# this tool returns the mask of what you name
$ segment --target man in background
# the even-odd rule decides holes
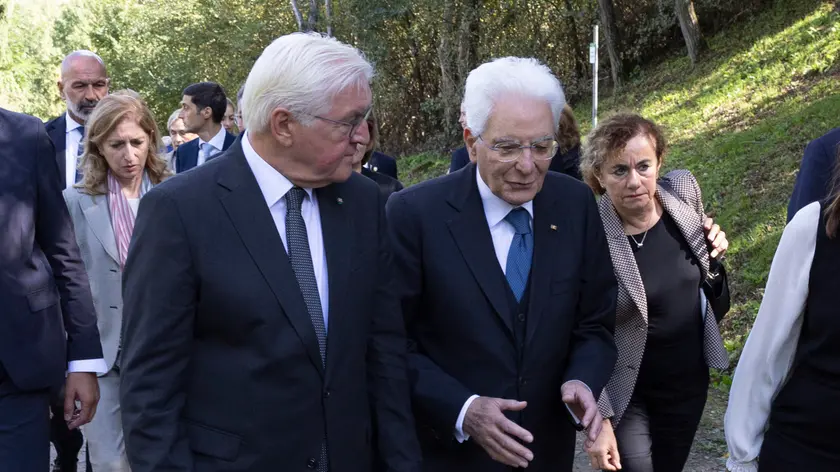
[[[95,53],[85,50],[79,50],[66,55],[61,64],[60,75],[57,85],[60,96],[66,105],[66,112],[46,123],[46,130],[55,148],[55,159],[58,166],[62,189],[72,186],[83,177],[78,168],[78,162],[84,151],[85,124],[100,100],[108,94],[110,83],[104,61]],[[65,472],[73,472],[77,469],[78,454],[83,444],[83,437],[80,429],[70,431],[63,419],[63,397],[58,391],[51,404],[52,415],[50,436],[57,453],[53,470]]]
[[[220,153],[228,149],[235,140],[235,136],[227,132],[222,125],[228,102],[224,91],[219,84],[212,82],[204,82],[191,85],[184,90],[181,105],[180,117],[184,122],[187,132],[198,134],[198,139],[183,144],[175,152],[174,158],[176,172],[180,173],[203,164]]]

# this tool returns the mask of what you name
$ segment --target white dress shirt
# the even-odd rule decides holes
[[[288,249],[285,220],[286,216],[286,202],[284,197],[288,191],[293,188],[294,184],[260,157],[251,145],[247,131],[241,142],[244,154],[260,188],[287,253]],[[325,327],[329,327],[328,319],[329,305],[328,269],[323,239],[322,228],[317,197],[312,188],[305,188],[307,196],[302,203],[301,212],[307,231],[308,240],[323,313]]]
[[[756,460],[761,449],[773,401],[789,378],[801,331],[818,231],[824,230],[819,224],[821,206],[818,201],[800,209],[785,229],[773,260],[763,298],[756,320],[743,349],[734,377],[730,392],[728,407],[725,416],[725,436],[730,456],[726,467],[733,472],[753,472],[758,470]]]
[[[81,129],[84,125],[77,122],[70,117],[69,113],[65,113],[66,123],[66,129],[65,134],[66,138],[65,161],[66,159],[65,174],[65,181],[67,189],[71,187],[76,183],[76,178],[77,164],[79,148],[82,143],[83,138]]]
[[[208,142],[204,141],[199,137],[199,151],[197,163],[197,166],[204,164],[208,158],[222,152],[226,135],[226,131],[224,127],[221,127],[219,132]],[[213,148],[206,154],[205,148],[208,144]]]

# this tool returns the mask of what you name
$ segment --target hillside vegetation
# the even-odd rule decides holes
[[[701,183],[706,209],[726,231],[731,244],[727,259],[734,307],[722,325],[729,350],[735,360],[757,313],[770,264],[785,223],[786,207],[806,143],[840,124],[840,16],[832,3],[809,0],[788,0],[745,22],[738,23],[708,40],[709,48],[694,70],[682,53],[643,69],[637,69],[624,89],[608,92],[599,105],[601,117],[618,110],[637,111],[666,127],[671,147],[664,169],[686,168],[692,171]],[[447,172],[448,156],[425,154],[400,159],[401,172],[408,185]],[[585,132],[589,129],[589,103],[572,104]],[[725,388],[730,378],[726,374],[717,380]]]

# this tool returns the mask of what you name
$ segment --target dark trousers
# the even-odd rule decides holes
[[[708,388],[708,375],[704,382],[686,391],[675,392],[671,396],[665,393],[653,395],[634,395],[616,430],[616,435],[623,472],[681,472],[686,462],[706,403]]]
[[[49,470],[49,409],[50,394],[49,390],[26,392],[19,390],[11,381],[1,363],[0,365],[0,469],[4,472],[45,472]]]
[[[50,421],[50,440],[55,448],[57,457],[56,462],[62,472],[77,472],[78,456],[83,444],[83,437],[80,430],[69,430],[64,419],[64,393],[63,388],[52,396],[50,404],[50,409],[52,412],[52,417]]]

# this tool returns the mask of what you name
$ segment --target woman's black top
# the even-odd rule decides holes
[[[693,386],[693,382],[705,382],[704,378],[689,378],[691,373],[707,371],[703,353],[703,323],[699,293],[702,275],[699,264],[676,224],[666,211],[661,218],[648,232],[628,237],[644,286],[647,300],[648,322],[647,340],[638,378],[636,391],[656,391],[680,389]],[[641,248],[632,239],[640,243],[645,239]]]

